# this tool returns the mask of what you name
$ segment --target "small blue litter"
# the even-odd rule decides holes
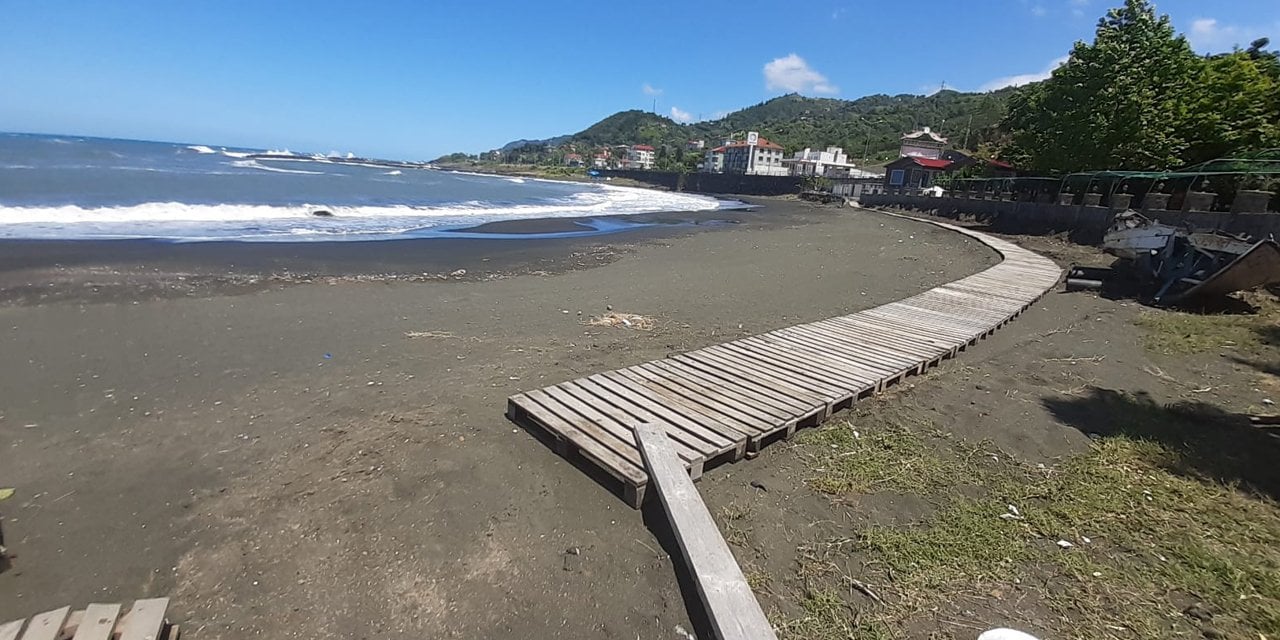
[[[332,354],[330,353],[326,353],[322,356],[326,359],[330,359],[332,358]]]

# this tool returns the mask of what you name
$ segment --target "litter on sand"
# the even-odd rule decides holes
[[[413,339],[420,338],[451,338],[456,337],[454,333],[447,331],[432,331],[409,331],[404,333],[405,337]]]
[[[649,317],[636,314],[613,312],[612,311],[600,316],[594,317],[584,323],[592,326],[615,327],[620,327],[644,331],[652,330],[656,325],[655,321]]]

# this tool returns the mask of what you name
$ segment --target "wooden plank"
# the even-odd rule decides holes
[[[631,424],[636,421],[636,417],[625,413],[606,403],[598,403],[595,396],[575,382],[571,381],[547,388],[548,393],[555,391],[557,399],[572,406],[575,410],[593,423],[601,426],[626,443],[635,445]],[[702,453],[677,440],[677,450],[682,458],[691,463],[699,462],[705,457]]]
[[[917,358],[911,352],[904,352],[902,343],[877,335],[867,336],[860,332],[849,331],[847,327],[839,326],[829,323],[813,323],[805,325],[800,325],[768,334],[788,339],[801,339],[816,345],[824,345],[836,352],[856,352],[862,357],[871,357],[893,367],[900,367]],[[931,347],[930,352],[936,350]]]
[[[727,364],[702,352],[691,352],[674,356],[670,359],[683,363],[710,376],[746,385],[751,385],[762,392],[774,397],[784,396],[788,399],[793,399],[802,409],[815,406],[825,407],[832,399],[798,386],[788,381],[779,379],[741,368],[731,363]]]
[[[859,327],[877,332],[896,336],[898,339],[912,343],[935,346],[940,349],[949,349],[953,347],[957,338],[949,335],[921,331],[918,325],[904,323],[895,319],[871,314],[874,309],[854,315],[837,317],[829,320],[833,324]]]
[[[730,409],[726,408],[722,411],[700,402],[697,397],[688,397],[657,382],[649,380],[627,369],[602,373],[601,375],[620,382],[627,382],[640,389],[655,401],[667,405],[691,419],[706,425],[721,425],[715,429],[725,435],[731,433],[736,434],[735,439],[745,439],[757,434],[757,421],[744,418],[743,414],[737,412],[729,413]]]
[[[737,341],[724,346],[731,348],[746,349],[765,354],[771,354],[780,362],[792,361],[801,366],[825,373],[827,377],[846,388],[858,391],[877,386],[879,379],[888,371],[883,371],[878,367],[853,362],[806,347],[802,342],[793,340],[783,340],[775,338],[771,341],[756,337]]]
[[[72,640],[108,640],[111,636],[122,606],[118,604],[90,604],[85,610]]]
[[[817,332],[797,331],[785,335],[767,334],[756,338],[774,346],[812,354],[848,369],[862,372],[877,379],[895,372],[917,361],[917,359],[900,353],[892,355],[866,343],[860,344],[849,338]]]
[[[826,383],[846,393],[855,393],[859,390],[875,385],[878,378],[865,372],[860,375],[827,365],[814,356],[808,356],[794,349],[780,348],[763,343],[750,343],[741,340],[721,345],[726,350],[733,351],[742,357],[766,362],[775,367],[792,371]]]
[[[686,444],[690,448],[709,458],[727,447],[732,447],[733,441],[682,417],[676,413],[652,403],[627,389],[623,388],[612,381],[593,376],[577,380],[576,384],[612,405],[624,411],[635,419],[625,419],[625,424],[633,424],[637,421],[663,425],[673,439]]]
[[[637,422],[652,422],[666,430],[683,458],[691,463],[704,461],[722,451],[719,447],[665,420],[626,398],[618,395],[586,378],[582,378],[561,384],[561,388],[565,389],[612,419],[621,423],[623,429],[631,430]]]
[[[0,624],[0,640],[16,640],[25,622],[25,619]]]
[[[703,438],[717,445],[721,449],[730,448],[745,438],[746,434],[731,424],[695,411],[682,410],[678,407],[667,406],[665,397],[652,391],[649,387],[626,378],[604,374],[597,374],[586,378],[606,387],[638,404],[651,412],[691,432],[707,434]]]
[[[833,320],[794,328],[799,333],[817,337],[830,336],[841,338],[857,345],[858,349],[872,352],[887,359],[895,358],[901,361],[930,359],[951,351],[932,343],[898,333],[890,328],[883,330],[874,330],[853,322],[837,322]]]
[[[585,418],[544,389],[527,392],[527,397],[534,405],[524,407],[532,413],[535,406],[544,413],[538,415],[540,419],[547,421],[547,426],[565,435],[573,445],[596,460],[621,481],[639,485],[648,481],[643,471],[643,462],[635,445],[603,430],[600,426]]]
[[[168,598],[157,598],[136,601],[126,616],[122,621],[118,640],[157,640],[162,629],[169,600]]]
[[[734,380],[716,376],[697,367],[671,359],[647,363],[641,366],[659,371],[663,375],[687,384],[686,386],[694,385],[703,392],[732,399],[745,409],[754,412],[761,412],[781,418],[799,418],[811,411],[813,405],[774,389],[757,386],[754,381]]]
[[[738,353],[718,345],[696,351],[689,354],[708,360],[718,362],[725,366],[735,367],[748,375],[770,380],[808,391],[827,402],[837,402],[849,393],[837,384],[811,374],[777,363],[772,362],[765,358],[755,358]]]
[[[795,408],[787,404],[776,402],[763,394],[752,394],[747,390],[716,380],[709,380],[699,371],[672,361],[649,362],[636,368],[658,377],[663,383],[671,387],[678,385],[677,393],[692,392],[695,398],[704,397],[713,402],[730,406],[759,420],[771,424],[775,421],[794,421],[805,414],[803,408]]]
[[[70,606],[39,614],[31,618],[26,631],[22,637],[23,640],[56,640],[59,636],[63,626],[70,613]]]
[[[688,475],[681,469],[665,435],[654,426],[641,424],[635,427],[647,468],[689,570],[695,581],[709,621],[717,638],[724,640],[776,640],[776,636],[724,539]]]
[[[868,359],[859,359],[860,351],[847,345],[837,350],[801,335],[797,334],[785,337],[774,335],[758,336],[740,341],[760,350],[778,352],[816,366],[825,368],[839,374],[842,378],[855,380],[854,388],[864,388],[868,386],[877,386],[878,380],[890,371],[890,367]]]

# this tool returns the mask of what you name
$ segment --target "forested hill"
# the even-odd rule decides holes
[[[953,145],[975,149],[995,136],[995,126],[1005,114],[1012,88],[988,93],[967,93],[945,90],[930,96],[906,95],[873,95],[851,101],[826,98],[809,98],[794,94],[782,96],[730,114],[719,120],[682,125],[664,116],[637,110],[616,113],[575,134],[544,141],[520,141],[514,146],[577,144],[588,146],[635,144],[682,146],[688,141],[702,139],[712,146],[729,137],[743,138],[746,131],[758,131],[763,136],[785,147],[788,153],[807,147],[842,146],[852,157],[859,158],[868,147],[872,158],[896,157],[900,134],[928,125],[950,139]],[[504,150],[515,148],[508,144]]]

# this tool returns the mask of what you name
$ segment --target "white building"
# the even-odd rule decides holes
[[[626,168],[648,170],[652,169],[654,164],[654,147],[642,144],[640,145],[632,145],[627,151],[626,164]]]
[[[783,164],[783,147],[753,133],[749,133],[747,141],[732,142],[724,145],[723,172],[752,175],[761,175],[784,176],[788,175],[788,170]]]
[[[900,157],[914,157],[931,159],[935,160],[941,158],[942,151],[948,140],[934,132],[926,125],[922,130],[916,131],[902,135],[900,147]]]
[[[789,167],[790,175],[801,176],[848,177],[855,169],[855,164],[849,163],[843,148],[832,146],[823,151],[814,151],[808,148],[795,153],[792,158],[781,161]]]
[[[722,173],[724,169],[725,146],[724,145],[707,150],[704,154],[704,157],[701,170],[706,173]]]

